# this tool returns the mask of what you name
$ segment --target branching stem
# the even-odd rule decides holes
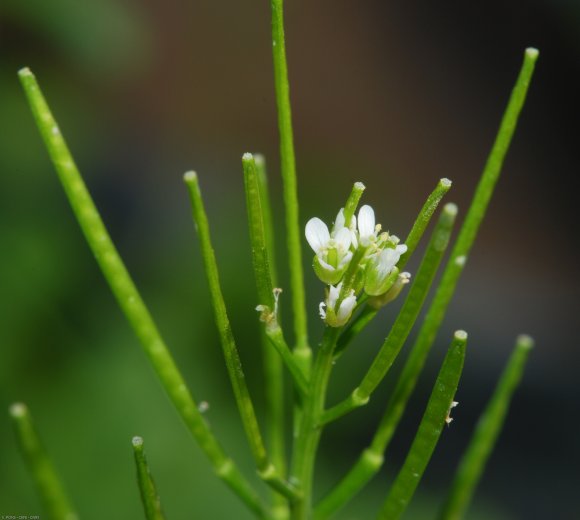
[[[416,276],[415,280],[400,312],[386,340],[360,384],[356,387],[348,398],[324,413],[322,417],[323,423],[327,423],[338,418],[354,409],[367,403],[372,393],[385,376],[399,353],[411,330],[420,311],[447,246],[457,211],[457,207],[453,204],[447,204],[442,212]]]
[[[538,56],[538,50],[529,48],[525,51],[523,64],[504,114],[497,136],[458,238],[432,302],[429,308],[412,349],[369,448],[363,452],[355,464],[337,485],[321,502],[315,510],[323,513],[322,519],[335,512],[349,502],[380,469],[382,457],[398,425],[421,372],[454,292],[458,280],[465,265],[467,256],[484,215],[498,177],[522,108]],[[372,453],[375,457],[369,457],[367,453]],[[374,464],[369,464],[367,460],[372,460]]]
[[[451,181],[443,177],[438,183],[436,187],[428,197],[420,211],[405,241],[408,249],[406,253],[402,255],[398,263],[398,267],[402,271],[407,262],[416,248],[440,202],[451,187]],[[350,343],[373,319],[377,315],[378,310],[368,305],[363,305],[361,300],[358,305],[362,305],[362,310],[358,316],[346,327],[337,344],[335,355],[339,356]]]
[[[243,371],[241,362],[228,317],[221,289],[217,264],[211,240],[208,221],[199,185],[198,178],[195,172],[189,171],[183,177],[189,191],[192,207],[193,218],[197,227],[206,274],[208,279],[214,314],[220,337],[227,369],[234,392],[236,402],[252,454],[259,473],[267,483],[290,499],[294,500],[297,494],[293,487],[288,485],[268,458],[267,454]]]
[[[242,475],[233,461],[226,456],[203,418],[153,320],[114,245],[106,229],[40,89],[34,76],[29,69],[21,69],[19,76],[38,127],[66,194],[87,241],[121,309],[129,321],[166,392],[191,433],[211,462],[217,473],[254,513],[261,517],[266,516],[266,511],[257,494]]]

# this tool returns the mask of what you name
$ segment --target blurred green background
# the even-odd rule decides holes
[[[277,227],[279,271],[286,271],[267,1],[233,0],[213,1],[1,0],[0,13],[0,409],[17,400],[26,402],[83,519],[142,518],[129,440],[141,434],[168,518],[246,518],[237,501],[216,478],[170,405],[103,280],[71,214],[20,90],[15,71],[27,65],[36,73],[112,235],[198,401],[209,401],[208,420],[224,445],[250,474],[254,473],[227,381],[181,175],[186,169],[197,169],[206,199],[226,301],[252,392],[260,408],[262,403],[258,335],[240,161],[243,151],[261,151],[268,158]],[[330,222],[356,179],[367,184],[366,197],[386,229],[405,237],[426,195],[444,175],[455,182],[449,198],[466,209],[527,45],[537,46],[542,52],[528,101],[495,197],[421,384],[389,452],[384,470],[339,518],[372,518],[412,439],[451,332],[462,327],[470,333],[469,353],[452,428],[446,429],[409,518],[432,518],[477,418],[519,332],[535,336],[537,346],[469,518],[574,518],[578,512],[578,371],[577,196],[580,59],[580,2],[558,0],[467,2],[287,1],[287,36],[303,224],[314,214]],[[371,437],[389,388],[386,382],[368,407],[330,427],[322,442],[317,491],[322,494],[346,470]],[[0,416],[0,514],[39,514],[39,504],[19,454],[5,413]],[[329,395],[333,403],[357,383],[393,319],[394,310],[387,310],[336,367]],[[323,290],[309,268],[310,254],[304,241],[312,338],[323,329],[316,310]]]

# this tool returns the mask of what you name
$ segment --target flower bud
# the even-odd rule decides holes
[[[386,293],[382,295],[369,298],[368,303],[370,306],[377,310],[394,300],[399,294],[405,285],[410,282],[411,275],[407,271],[399,274],[395,282],[392,286]]]
[[[395,267],[401,256],[407,251],[407,246],[403,245],[398,245],[392,248],[388,246],[375,255],[369,262],[367,266],[365,284],[364,286],[365,292],[371,296],[378,296],[387,292],[393,285],[397,279],[398,271],[393,275]]]
[[[356,297],[353,290],[341,301],[338,309],[335,309],[342,287],[342,282],[336,286],[330,285],[328,291],[326,301],[320,303],[319,310],[321,318],[331,327],[340,327],[346,324],[350,318],[356,305]]]

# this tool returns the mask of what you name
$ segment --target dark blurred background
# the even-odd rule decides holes
[[[129,439],[142,434],[168,518],[245,518],[237,501],[216,478],[170,405],[103,280],[73,218],[34,125],[16,77],[17,69],[28,65],[35,71],[112,235],[198,400],[209,401],[207,417],[219,438],[250,475],[253,471],[226,376],[181,174],[194,167],[201,178],[230,315],[253,395],[261,408],[258,336],[240,161],[243,151],[261,151],[268,159],[277,224],[278,258],[286,260],[269,29],[269,2],[245,0],[136,1],[90,0],[1,0],[0,17],[0,408],[20,399],[28,403],[45,442],[83,519],[142,517]],[[461,2],[287,1],[287,39],[296,141],[302,225],[314,214],[330,222],[356,179],[367,184],[366,198],[387,230],[405,237],[425,197],[441,176],[455,181],[448,198],[466,210],[527,46],[537,46],[541,54],[526,106],[493,201],[416,395],[390,448],[384,470],[339,518],[373,518],[410,444],[452,331],[462,327],[470,333],[469,352],[452,425],[444,434],[408,518],[433,518],[461,453],[519,333],[531,333],[537,344],[468,518],[520,519],[579,518],[578,434],[578,194],[574,181],[578,174],[580,63],[580,1],[568,0]],[[384,384],[368,407],[330,427],[323,440],[317,490],[321,495],[342,475],[371,437],[390,387]],[[0,514],[39,514],[39,504],[4,413],[0,422]],[[387,309],[336,367],[329,400],[339,400],[358,382],[395,315]],[[312,338],[322,331],[316,308],[323,289],[309,268],[311,254],[303,242]],[[288,310],[290,290],[282,296]]]

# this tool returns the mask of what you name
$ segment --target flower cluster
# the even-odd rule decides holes
[[[348,322],[357,304],[357,297],[363,293],[370,297],[369,303],[378,308],[395,298],[410,278],[410,273],[400,273],[396,265],[407,250],[407,246],[399,243],[399,238],[381,230],[381,224],[375,224],[375,214],[371,206],[365,205],[360,208],[358,218],[353,215],[347,225],[344,208],[340,209],[331,230],[327,226],[322,220],[316,217],[310,219],[306,225],[305,232],[306,238],[314,253],[313,268],[320,280],[329,285],[325,300],[319,305],[321,318],[330,326],[339,328]]]

